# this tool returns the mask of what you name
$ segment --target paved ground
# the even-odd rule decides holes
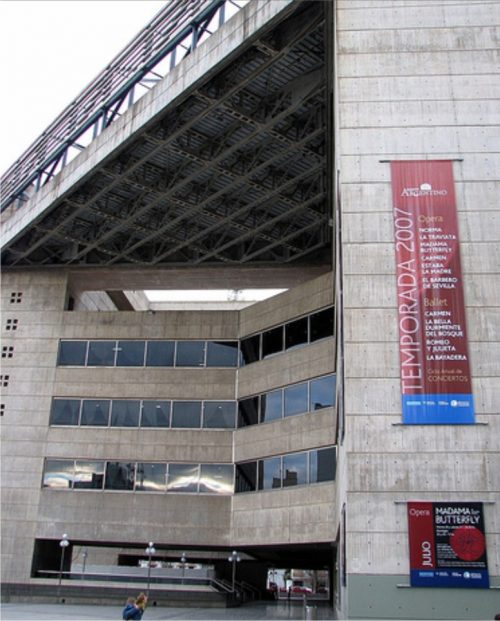
[[[267,603],[246,605],[236,608],[225,609],[217,608],[185,608],[153,607],[147,608],[142,621],[160,621],[165,620],[188,621],[235,621],[290,620],[318,619],[322,621],[334,619],[331,608],[323,606],[311,607],[306,610],[301,603]],[[121,608],[114,606],[100,606],[57,604],[6,603],[1,604],[0,615],[2,621],[52,621],[121,620]]]

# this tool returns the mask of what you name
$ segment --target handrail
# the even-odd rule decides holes
[[[141,96],[180,62],[177,52],[181,51],[183,58],[191,53],[201,41],[211,35],[226,19],[226,5],[234,6],[233,13],[241,8],[249,0],[169,0],[167,4],[47,128],[9,168],[1,178],[0,208],[2,212],[12,205],[19,207],[52,178],[107,127],[137,101],[137,86],[142,88]],[[168,66],[160,66],[164,60],[169,60]]]

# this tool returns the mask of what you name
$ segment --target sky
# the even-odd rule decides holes
[[[156,14],[165,4],[165,0],[0,0],[0,59],[2,81],[0,103],[0,175],[4,172],[31,144],[59,114],[135,36]]]

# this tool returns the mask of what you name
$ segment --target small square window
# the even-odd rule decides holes
[[[12,346],[3,346],[2,349],[2,358],[11,358],[13,357],[14,347]]]
[[[0,383],[2,387],[7,387],[9,383],[10,376],[7,374],[5,375],[0,375]]]
[[[0,404],[0,416],[3,416],[4,414],[5,408],[5,404]]]
[[[18,323],[18,319],[7,319],[5,329],[8,330],[17,330]]]
[[[21,303],[22,297],[22,292],[12,292],[11,295],[10,303]]]

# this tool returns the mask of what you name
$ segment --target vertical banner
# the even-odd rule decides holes
[[[474,412],[468,355],[455,197],[451,161],[391,161],[391,169],[396,265],[400,364],[403,424],[474,424]]]
[[[483,503],[467,502],[434,503],[430,502],[408,502],[408,523],[410,558],[410,585],[418,587],[442,587],[489,588],[489,581],[483,511]]]

